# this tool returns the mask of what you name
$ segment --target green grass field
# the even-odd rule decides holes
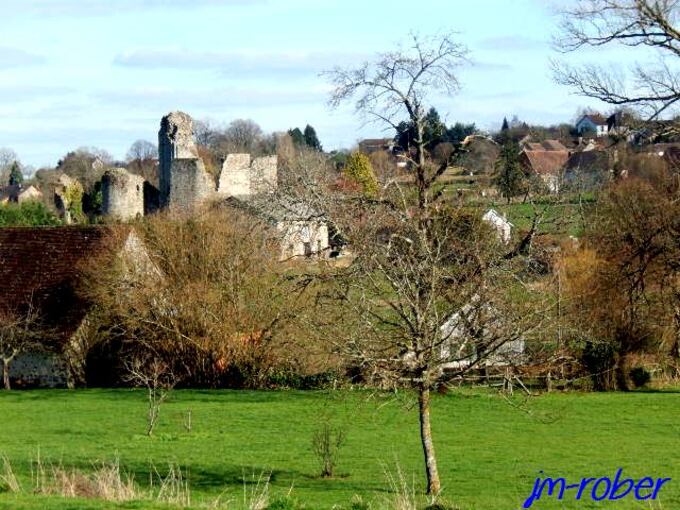
[[[0,454],[9,459],[24,488],[24,494],[0,493],[0,509],[64,509],[157,508],[144,501],[124,504],[31,495],[31,461],[37,459],[89,471],[95,463],[118,458],[122,467],[133,474],[140,485],[147,483],[151,464],[163,471],[170,462],[181,465],[187,475],[196,507],[221,495],[238,509],[249,479],[271,473],[271,497],[290,493],[309,509],[349,508],[355,494],[383,509],[390,494],[384,471],[400,468],[419,491],[423,485],[417,415],[406,398],[378,396],[362,391],[312,392],[201,391],[177,390],[163,407],[156,437],[145,437],[145,395],[141,391],[117,390],[44,391],[0,392]],[[497,396],[469,389],[433,399],[434,436],[446,501],[465,509],[517,509],[528,495],[539,470],[575,481],[587,476],[612,476],[620,466],[626,475],[638,478],[645,476],[675,478],[661,491],[661,504],[642,504],[631,498],[611,503],[538,501],[532,509],[609,508],[623,509],[680,509],[680,434],[680,392],[591,394],[577,393],[544,395],[527,401],[528,413],[513,407]],[[342,450],[336,479],[317,478],[318,469],[310,448],[312,434],[323,416],[347,425],[347,443]],[[191,432],[182,424],[189,409],[193,415]]]

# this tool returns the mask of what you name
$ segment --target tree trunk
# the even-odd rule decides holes
[[[9,390],[11,389],[9,373],[9,363],[7,360],[3,360],[2,364],[3,368],[3,380],[4,388],[5,390]]]
[[[421,438],[425,459],[427,482],[427,493],[430,495],[438,495],[441,487],[438,473],[436,457],[432,438],[430,416],[430,392],[429,388],[422,386],[419,391],[419,410]]]

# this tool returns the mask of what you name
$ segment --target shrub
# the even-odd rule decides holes
[[[267,506],[267,510],[302,510],[303,508],[298,501],[290,497],[284,497],[282,498],[278,498],[274,500]]]
[[[651,374],[645,367],[639,366],[630,370],[629,376],[635,387],[638,388],[642,387],[648,384],[651,380]]]
[[[355,495],[352,500],[350,506],[350,510],[370,510],[370,507],[371,508],[369,503],[364,501],[360,496],[356,495]]]
[[[615,389],[615,384],[613,370],[616,365],[616,351],[614,346],[610,343],[598,342],[588,342],[582,354],[582,361],[587,371],[592,378],[594,389],[598,391],[606,391]]]
[[[359,185],[364,194],[369,197],[373,197],[377,196],[379,188],[375,174],[369,158],[365,155],[359,152],[353,152],[348,158],[343,172],[344,176],[349,180]]]
[[[339,456],[339,452],[345,441],[346,437],[346,430],[342,427],[333,425],[327,421],[320,425],[313,435],[312,440],[312,449],[319,462],[321,470],[321,476],[325,478],[333,477]]]
[[[0,226],[4,227],[9,226],[52,226],[61,224],[59,219],[40,202],[32,201],[28,201],[20,204],[9,204],[0,206]]]

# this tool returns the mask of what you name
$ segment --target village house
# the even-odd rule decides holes
[[[562,180],[564,186],[581,190],[588,189],[599,186],[607,180],[609,176],[610,165],[608,152],[601,150],[583,150],[570,155],[565,165]]]
[[[368,155],[372,153],[381,151],[392,152],[394,148],[395,144],[393,138],[381,138],[379,139],[367,139],[361,140],[358,144],[359,150],[363,153]]]
[[[585,114],[575,124],[576,131],[581,137],[585,134],[592,133],[597,137],[601,137],[606,136],[609,132],[609,123],[607,118],[597,113]]]
[[[275,229],[280,247],[280,261],[304,257],[327,257],[330,249],[328,226],[322,214],[309,205],[285,196],[271,197],[261,196],[231,197],[226,201],[227,205],[246,212],[265,221]]]
[[[3,288],[0,294],[0,312],[21,317],[30,307],[38,320],[39,342],[44,348],[19,354],[8,367],[13,387],[72,387],[84,383],[83,351],[90,333],[88,319],[91,305],[78,290],[83,273],[84,264],[111,249],[124,256],[129,268],[134,271],[138,270],[140,262],[150,262],[137,235],[126,227],[70,226],[66,227],[22,227],[0,228],[0,278]]]
[[[564,167],[568,160],[570,155],[569,151],[559,141],[553,140],[547,140],[540,143],[528,143],[520,155],[520,163],[527,174],[539,176],[550,192],[555,193],[559,192]]]
[[[479,368],[490,367],[501,367],[521,365],[525,360],[526,345],[524,338],[516,338],[505,342],[505,334],[498,334],[497,330],[501,325],[500,313],[490,304],[479,304],[480,296],[473,296],[469,303],[452,315],[448,319],[441,327],[442,342],[440,350],[445,370],[462,370],[474,365]],[[483,363],[479,364],[479,358],[485,359]],[[480,352],[484,348],[484,353]]]
[[[35,186],[31,185],[25,187],[21,184],[5,186],[0,188],[0,204],[14,203],[18,203],[20,204],[27,201],[36,200],[40,200],[43,195]]]

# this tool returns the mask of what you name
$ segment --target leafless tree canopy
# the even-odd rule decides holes
[[[128,161],[138,161],[151,160],[157,157],[158,152],[156,147],[153,143],[140,139],[133,143],[127,153],[126,157]]]
[[[430,197],[429,190],[432,184],[446,169],[448,162],[444,162],[431,172],[427,167],[424,135],[425,117],[430,96],[435,93],[453,94],[461,88],[456,71],[467,62],[467,48],[456,41],[452,33],[431,37],[423,37],[412,34],[409,46],[395,51],[379,54],[374,61],[365,63],[357,68],[344,69],[337,67],[326,74],[334,88],[330,98],[331,107],[354,100],[356,110],[370,119],[380,121],[395,129],[400,122],[408,120],[415,128],[416,135],[413,141],[415,152],[411,161],[414,167],[419,206],[423,207]]]
[[[675,0],[585,0],[577,3],[576,7],[563,11],[560,33],[555,41],[556,48],[566,53],[589,47],[598,47],[620,45],[626,47],[652,49],[653,60],[633,65],[627,72],[616,71],[599,64],[591,64],[575,67],[559,62],[553,63],[554,73],[557,82],[572,87],[581,95],[594,98],[616,106],[634,106],[652,121],[664,113],[669,113],[680,99],[680,77],[677,63],[680,56],[680,32],[676,25],[680,14],[679,3]]]
[[[441,37],[424,38],[413,34],[411,38],[410,48],[379,54],[374,61],[365,63],[358,68],[344,69],[338,67],[326,73],[335,87],[330,99],[332,107],[355,97],[357,111],[371,115],[389,123],[393,128],[406,117],[422,117],[425,113],[425,107],[428,95],[434,92],[455,93],[460,88],[456,70],[466,61],[467,49],[455,41],[452,34]]]

